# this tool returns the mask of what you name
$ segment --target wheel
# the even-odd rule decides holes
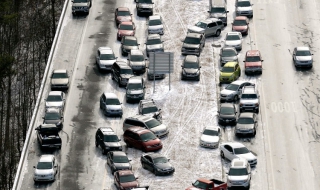
[[[146,169],[146,168],[145,164],[142,164],[142,168],[145,169]]]
[[[217,30],[215,36],[218,37],[220,36],[221,32],[220,30]]]
[[[126,144],[128,148],[132,147],[129,143],[125,141]]]
[[[238,95],[235,95],[234,97],[234,101],[237,102],[239,99]]]
[[[61,146],[56,147],[59,149],[61,149]]]
[[[221,158],[225,159],[225,157],[223,151],[220,152]]]
[[[99,145],[97,141],[95,141],[95,146],[98,147]]]
[[[256,111],[257,115],[259,112],[259,107]]]
[[[254,130],[253,135],[255,138],[256,134],[256,130]]]
[[[197,81],[200,81],[200,75],[197,79]]]
[[[158,173],[156,169],[154,169],[153,172],[155,175],[156,177],[158,174]]]
[[[107,152],[103,147],[102,151],[102,155],[103,153],[105,155]]]

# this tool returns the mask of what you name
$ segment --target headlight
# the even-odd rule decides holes
[[[240,103],[239,105],[240,107],[243,106],[243,103]]]
[[[110,147],[105,147],[105,149],[110,149]]]
[[[73,6],[72,9],[73,10],[77,9]]]
[[[61,125],[62,122],[60,121],[55,125]]]
[[[230,79],[234,77],[234,74],[233,74],[229,77]]]

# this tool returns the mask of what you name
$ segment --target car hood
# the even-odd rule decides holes
[[[118,33],[122,35],[126,35],[129,36],[134,34],[134,31],[132,30],[118,30]]]
[[[143,94],[143,90],[141,89],[135,89],[131,90],[127,90],[127,94],[135,95],[136,94]]]
[[[148,26],[148,30],[154,30],[163,29],[163,25],[157,25],[153,26]]]
[[[116,59],[112,60],[100,60],[100,64],[105,65],[113,65],[116,61]]]
[[[151,129],[151,131],[155,133],[158,132],[167,130],[167,127],[163,124],[160,125]]]
[[[205,31],[206,30],[197,26],[190,26],[189,28],[188,26],[188,31],[196,33],[204,33]]]
[[[225,43],[225,45],[230,46],[237,45],[241,44],[241,40],[226,40]]]
[[[152,45],[148,45],[146,46],[147,48],[147,50],[152,50],[159,49],[163,49],[163,45],[161,44],[156,44]]]
[[[130,168],[130,165],[132,164],[128,163],[115,163],[113,164],[117,167],[116,168],[120,169],[121,167],[121,169]]]
[[[69,79],[65,78],[59,78],[55,79],[52,79],[51,82],[53,84],[68,84],[69,83]]]
[[[254,128],[254,124],[241,124],[237,123],[236,128],[239,129],[253,129]]]
[[[45,103],[46,107],[62,107],[63,106],[63,102],[47,102]]]
[[[202,139],[200,140],[208,143],[218,143],[219,141],[219,136],[212,136],[206,135],[202,135],[200,139]]]
[[[296,60],[301,61],[308,61],[312,60],[312,56],[296,56]]]
[[[255,154],[254,156],[251,152],[249,153],[244,154],[240,154],[236,155],[240,158],[243,158],[249,160],[247,161],[253,160],[257,159],[256,158]]]
[[[104,142],[105,145],[109,147],[120,147],[121,146],[120,142]]]
[[[130,61],[130,64],[133,66],[145,66],[146,65],[145,61]]]
[[[160,169],[171,169],[172,167],[172,165],[168,162],[166,163],[159,163],[155,164],[156,167]]]
[[[226,13],[211,13],[211,17],[219,18],[224,17],[226,17]]]
[[[109,110],[122,110],[122,106],[120,105],[106,105],[106,108]]]
[[[53,174],[54,173],[53,169],[36,169],[35,172],[35,174],[40,175],[44,175]]]
[[[259,62],[245,62],[245,66],[248,67],[261,67],[262,66],[262,62],[258,61]]]
[[[230,73],[220,72],[220,76],[225,77],[229,77],[235,73]]]
[[[132,21],[132,17],[130,16],[117,16],[117,20],[121,22],[128,21]]]
[[[125,49],[129,49],[132,50],[130,49],[134,50],[138,49],[138,46],[133,46],[123,45],[123,48]]]
[[[252,11],[253,10],[251,6],[247,6],[249,7],[237,7],[237,11]]]
[[[134,75],[128,74],[120,74],[120,77],[124,79],[128,79],[132,77]]]
[[[194,73],[196,73],[200,70],[199,69],[191,68],[184,68],[183,70],[187,73],[192,73],[190,74]]]
[[[233,181],[241,181],[248,180],[249,175],[248,177],[248,175],[240,176],[236,176],[228,175],[227,179],[228,177],[228,180]]]
[[[222,60],[227,61],[234,61],[238,60],[238,57],[236,56],[232,56],[228,57],[221,57]]]
[[[222,90],[220,94],[222,95],[226,95],[235,94],[236,92],[237,91],[227,90],[229,89],[226,89]]]
[[[247,104],[253,104],[258,103],[258,99],[240,99],[240,103]]]
[[[200,44],[191,44],[183,43],[183,46],[181,47],[188,48],[199,48],[200,46]]]
[[[232,29],[238,31],[247,30],[248,28],[249,27],[245,25],[243,26],[234,26],[233,24]]]
[[[120,185],[124,188],[129,188],[138,187],[139,183],[136,181],[131,181],[133,182],[120,183]]]

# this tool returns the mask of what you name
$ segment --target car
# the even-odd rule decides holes
[[[230,62],[238,62],[238,53],[234,47],[224,47],[220,49],[220,55],[219,53],[220,59],[220,64],[222,68],[225,64],[225,63]]]
[[[119,170],[114,173],[114,184],[118,190],[127,190],[138,187],[139,186],[139,182],[136,180],[139,179],[135,177],[133,172],[130,170]]]
[[[223,83],[230,83],[238,79],[241,75],[241,70],[238,62],[227,62],[222,68],[220,72],[219,80],[219,85],[221,85]]]
[[[73,0],[71,1],[72,3],[72,15],[75,16],[75,15],[80,13],[89,14],[90,9],[92,5],[92,1],[90,0]]]
[[[251,167],[252,167],[256,166],[257,162],[257,157],[250,151],[241,143],[237,142],[225,142],[227,143],[222,143],[220,146],[220,154],[221,158],[226,159],[231,161],[235,158],[242,158],[246,159],[249,163]]]
[[[111,71],[111,69],[112,65],[116,62],[117,58],[115,55],[113,50],[109,47],[100,47],[97,49],[96,56],[96,63],[100,71]]]
[[[166,74],[157,74],[159,73],[152,74],[154,73],[153,69],[151,69],[147,68],[147,76],[148,80],[153,80],[164,79],[166,76]]]
[[[224,124],[222,125],[231,124],[236,124],[237,114],[237,110],[235,104],[231,103],[221,103],[219,107],[218,114],[218,120],[219,124]]]
[[[45,114],[43,118],[43,124],[55,124],[57,127],[61,129],[63,126],[63,113],[61,109],[55,108],[48,108],[47,110],[46,108]]]
[[[255,86],[245,86],[242,90],[240,98],[239,105],[240,112],[248,111],[252,111],[258,113],[259,113],[260,100],[260,96],[258,91]]]
[[[236,136],[245,135],[249,135],[254,136],[256,135],[257,125],[258,127],[257,115],[256,113],[248,112],[242,112],[244,113],[240,113],[238,119],[237,118],[237,123],[235,129],[235,134]]]
[[[45,100],[45,107],[46,109],[51,108],[57,108],[63,110],[65,105],[65,93],[61,91],[50,91],[46,99]]]
[[[117,26],[122,22],[131,22],[133,21],[131,12],[129,8],[125,7],[118,7],[117,9],[116,7],[115,14],[115,21]]]
[[[123,135],[124,140],[128,148],[129,147],[134,147],[134,148],[142,150],[144,152],[153,152],[162,149],[163,146],[161,140],[155,136],[153,132],[147,129],[140,127],[135,126],[131,127],[126,130],[125,131]]]
[[[220,127],[212,126],[206,126],[202,132],[200,139],[200,146],[206,148],[218,148],[219,145],[221,132]]]
[[[312,54],[309,47],[295,47],[293,51],[293,61],[296,68],[300,67],[311,68],[313,67],[313,59]]]
[[[235,6],[236,8],[236,16],[246,16],[250,18],[254,17],[253,16],[253,12],[252,5],[254,4],[251,4],[250,0],[236,0]]]
[[[136,102],[144,99],[145,95],[145,83],[143,78],[139,76],[135,76],[130,78],[129,79],[127,83],[126,90],[126,101],[129,102]]]
[[[221,32],[224,28],[224,24],[223,24],[222,20],[215,18],[209,18],[205,20],[202,20],[196,23],[195,26],[188,27],[188,32],[199,33],[206,35],[204,36],[207,37],[212,36],[216,36],[216,37],[220,36]]]
[[[202,34],[190,32],[190,34],[189,32],[183,41],[182,41],[183,43],[181,51],[182,55],[195,55],[200,56],[201,52],[205,45],[205,38],[204,34]]]
[[[243,87],[248,86],[255,86],[255,84],[247,81],[237,80],[227,85],[220,93],[220,102],[230,101],[232,102],[236,102],[239,100],[242,90]]]
[[[174,173],[175,172],[175,168],[168,162],[171,160],[162,155],[158,153],[150,153],[148,154],[143,154],[140,159],[140,160],[142,167],[143,168],[150,171],[156,175],[156,176],[163,175],[170,175]]]
[[[109,151],[107,154],[107,164],[110,168],[111,169],[111,173],[114,174],[114,172],[118,171],[119,170],[132,170],[132,166],[130,163],[131,160],[129,160],[126,153],[122,151]]]
[[[136,30],[134,22],[126,21],[127,22],[122,22],[118,25],[117,40],[121,40],[123,36],[134,36],[135,34],[135,28]]]
[[[242,34],[239,32],[229,32],[226,34],[225,41],[225,47],[234,47],[237,51],[241,51],[242,49]]]
[[[146,64],[147,58],[146,60],[145,56],[142,51],[137,49],[138,50],[130,50],[130,53],[128,55],[128,60],[127,58],[130,67],[132,68],[133,73],[138,74],[140,74],[145,73],[146,69]]]
[[[232,160],[229,170],[227,173],[227,184],[228,188],[237,187],[243,187],[247,189],[250,189],[251,175],[251,167],[246,159],[242,158],[236,158]]]
[[[126,86],[129,79],[130,78],[134,76],[133,72],[131,68],[126,62],[122,61],[118,61],[114,63],[111,70],[111,78],[116,82],[117,82],[119,87],[124,86]]]
[[[164,48],[163,43],[159,34],[150,34],[147,36],[147,40],[145,44],[146,44],[146,52],[148,57],[149,57],[149,53],[152,52],[164,52]]]
[[[161,122],[162,120],[162,111],[158,107],[153,99],[143,99],[145,100],[140,100],[138,107],[138,112],[140,115],[144,115],[155,118],[156,119]]]
[[[107,152],[112,151],[119,150],[117,151],[122,151],[122,146],[120,142],[121,141],[115,133],[111,127],[99,127],[96,132],[95,137],[95,146],[98,147],[100,146],[102,153],[103,154],[107,154]]]
[[[181,78],[183,80],[193,80],[200,81],[200,68],[201,68],[200,64],[199,57],[198,57],[194,55],[187,55],[184,60],[182,65],[180,66],[182,67]]]
[[[68,71],[64,69],[59,69],[57,70],[53,70],[51,77],[51,90],[68,90],[69,86],[69,78]]]
[[[32,166],[35,168],[34,175],[33,179],[36,184],[36,182],[49,181],[55,181],[55,177],[58,171],[58,165],[56,161],[55,156],[50,154],[43,154],[45,155],[41,155],[39,161],[38,160],[37,166]]]
[[[227,26],[227,13],[230,11],[227,11],[227,1],[225,0],[209,0],[209,10],[208,12],[210,17],[217,18],[222,20],[224,24],[224,26]]]
[[[152,4],[154,4],[152,0],[135,0],[136,3],[137,15],[140,16],[144,15],[149,16],[153,15],[153,11],[154,5]]]
[[[156,14],[152,16],[149,16],[148,23],[148,34],[158,34],[163,35],[164,33],[163,25],[163,21],[161,16],[157,14]]]
[[[109,116],[118,116],[122,117],[123,113],[122,103],[120,103],[119,99],[115,93],[105,92],[101,95],[100,100],[100,109],[103,111],[104,115]]]
[[[167,136],[169,132],[168,127],[162,123],[158,120],[152,117],[143,115],[135,115],[126,118],[123,123],[123,131],[125,131],[129,128],[134,126],[138,126],[142,127],[151,131],[159,138],[161,138]]]
[[[245,60],[243,61],[244,63],[245,69],[245,73],[246,75],[253,74],[262,74],[262,63],[264,60],[262,58],[261,54],[259,50],[248,50],[245,55]]]
[[[240,33],[243,35],[248,35],[249,27],[249,21],[247,17],[243,16],[236,16],[232,24],[232,31],[242,32]]]
[[[42,150],[43,149],[48,148],[46,149],[53,148],[61,149],[62,143],[62,141],[59,135],[59,131],[62,129],[58,128],[55,124],[42,124],[35,128],[35,129],[37,132],[37,139]]]
[[[130,52],[131,50],[135,50],[139,49],[139,45],[136,37],[132,36],[124,36],[121,40],[121,51],[123,56],[127,56]]]

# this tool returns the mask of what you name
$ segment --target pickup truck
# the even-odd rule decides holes
[[[60,137],[58,133],[60,129],[54,124],[41,124],[43,125],[39,125],[35,130],[37,131],[37,138],[41,148],[56,148],[60,149],[61,147],[62,142]]]
[[[186,190],[227,190],[227,183],[219,180],[213,179],[207,180],[209,179],[200,178],[194,182],[190,187],[186,188]]]

